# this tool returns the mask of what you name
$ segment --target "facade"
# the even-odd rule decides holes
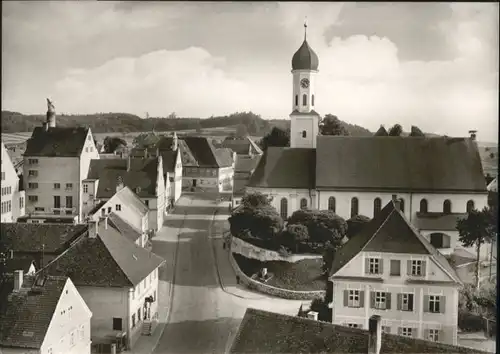
[[[99,159],[99,154],[96,148],[90,128],[77,127],[73,128],[57,127],[55,121],[55,112],[49,108],[47,115],[47,121],[43,127],[36,127],[27,143],[27,148],[24,154],[23,179],[27,197],[26,212],[29,216],[42,217],[46,219],[55,218],[62,218],[75,219],[77,223],[82,221],[82,182],[87,176],[91,159]]]
[[[12,276],[8,276],[1,280],[2,289],[9,290],[0,294],[0,312],[0,352],[6,354],[35,353],[39,354],[56,353],[91,354],[90,327],[92,314],[70,279],[66,277],[40,276],[25,276],[22,271],[16,271]]]
[[[3,142],[1,144],[1,222],[16,222],[17,218],[25,214],[25,192],[22,185],[20,185],[20,179],[5,146]]]
[[[382,326],[383,332],[455,345],[457,341],[458,305],[458,290],[462,284],[459,278],[444,256],[435,249],[411,224],[400,209],[400,201],[395,200],[388,203],[366,227],[337,251],[334,258],[329,278],[332,289],[332,323],[357,328],[367,328],[369,319],[373,315],[383,316]]]
[[[61,275],[72,274],[73,281],[85,302],[93,313],[91,325],[92,344],[110,344],[118,338],[123,338],[126,347],[132,347],[142,333],[148,335],[158,320],[158,268],[164,264],[164,260],[153,253],[139,246],[120,233],[114,223],[106,219],[102,219],[98,222],[90,221],[88,237],[83,238],[74,243],[67,251],[52,261],[44,270],[46,274],[55,275]]]

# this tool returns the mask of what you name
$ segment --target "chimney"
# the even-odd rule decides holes
[[[313,311],[309,311],[307,314],[307,318],[313,320],[318,321],[318,312]]]
[[[469,130],[470,138],[475,141],[476,139],[477,130]]]
[[[120,176],[118,176],[117,179],[116,192],[117,192],[124,188],[123,178]]]
[[[56,115],[55,108],[52,102],[47,98],[47,103],[48,109],[46,115],[46,120],[48,127],[56,127]]]
[[[89,220],[88,225],[88,237],[91,238],[96,238],[97,236],[97,222],[94,220]]]
[[[382,337],[382,333],[381,316],[377,315],[372,315],[369,320],[369,333],[368,350],[368,354],[380,354]]]
[[[14,273],[14,289],[12,289],[16,292],[19,292],[22,287],[23,283],[23,270],[15,270]]]
[[[129,155],[127,159],[127,171],[130,171],[131,167],[131,156]]]

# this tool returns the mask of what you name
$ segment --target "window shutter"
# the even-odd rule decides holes
[[[440,309],[440,313],[445,313],[446,301],[446,297],[444,296],[440,296],[439,301],[440,299],[440,305],[439,303]]]
[[[369,269],[370,271],[369,264],[369,258],[365,258],[365,274],[369,274]]]
[[[364,306],[364,293],[365,293],[364,291],[360,291],[360,307],[363,308]]]
[[[426,312],[430,312],[429,295],[424,295],[423,302],[423,311]]]
[[[389,292],[384,293],[386,294],[386,309],[391,309],[391,293]]]
[[[407,275],[412,275],[412,262],[413,261],[409,260],[407,262]]]
[[[399,293],[397,295],[397,310],[401,310],[402,308],[402,295],[403,294]]]
[[[425,276],[426,274],[426,261],[422,261],[422,276]]]
[[[379,274],[383,274],[383,268],[384,270],[383,265],[384,264],[383,259],[380,259],[379,263],[380,261],[379,270]]]
[[[376,293],[372,291],[371,293],[370,291],[370,306],[371,308],[375,308],[375,299]]]
[[[344,290],[344,306],[347,307],[348,305],[348,290]]]

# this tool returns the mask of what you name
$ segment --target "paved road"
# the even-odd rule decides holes
[[[281,312],[298,311],[298,302],[266,297],[250,292],[249,299],[235,296],[221,289],[216,270],[216,263],[212,247],[214,240],[209,238],[214,213],[217,207],[213,200],[196,196],[183,196],[175,215],[168,217],[166,226],[153,241],[154,252],[167,258],[167,267],[174,271],[172,304],[167,324],[154,353],[188,353],[192,354],[223,353],[235,333],[248,306],[266,309],[276,308]],[[168,268],[159,278],[168,280]],[[180,230],[177,244],[174,231]],[[228,262],[218,264],[223,267],[230,267]],[[223,274],[228,274],[230,269],[220,269]],[[219,215],[218,219],[225,219],[228,215]],[[172,259],[177,248],[176,260]],[[219,238],[214,242],[220,242]]]

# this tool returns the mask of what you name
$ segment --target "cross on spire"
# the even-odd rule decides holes
[[[306,40],[307,30],[307,17],[306,15],[304,22],[304,41]]]

